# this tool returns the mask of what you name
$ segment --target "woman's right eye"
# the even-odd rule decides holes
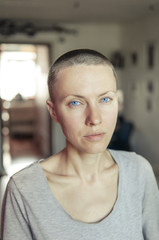
[[[71,101],[70,104],[72,106],[76,106],[80,105],[80,102],[78,101]]]

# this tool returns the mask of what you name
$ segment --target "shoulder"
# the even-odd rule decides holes
[[[39,161],[36,161],[30,164],[26,167],[17,172],[13,175],[12,174],[12,178],[16,181],[24,180],[31,176],[32,178],[35,174],[36,170],[38,167]]]
[[[40,162],[36,161],[23,169],[19,171],[13,175],[11,177],[7,185],[7,190],[12,191],[12,192],[18,190],[19,192],[28,191],[28,189],[32,189],[38,182],[39,181],[40,173],[39,163]]]
[[[154,178],[154,175],[152,167],[149,161],[142,156],[134,152],[120,151],[110,150],[111,153],[115,160],[119,166],[120,169],[125,172],[125,175],[129,176],[127,177],[134,176],[133,177],[137,179],[144,180],[150,178]]]
[[[147,159],[146,159],[142,156],[133,152],[119,151],[111,151],[112,155],[119,166],[119,173],[120,179],[122,179],[123,186],[128,190],[133,192],[133,194],[137,194],[141,195],[147,193],[151,193],[159,195],[158,194],[158,188],[156,179],[151,165]]]
[[[138,168],[144,169],[143,168],[148,170],[152,169],[151,165],[147,159],[140,155],[134,152],[121,151],[111,150],[110,150],[110,152],[114,158],[117,163],[122,164],[127,167],[131,167]]]

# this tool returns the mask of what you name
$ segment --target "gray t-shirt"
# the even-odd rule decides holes
[[[151,167],[147,160],[137,154],[120,151],[111,151],[112,155],[119,167],[119,177],[118,196],[112,212],[108,216],[98,223],[85,223],[72,219],[70,215],[67,214],[55,198],[48,184],[47,180],[39,162],[36,162],[12,176],[7,187],[3,203],[2,226],[2,240],[88,240],[159,240],[159,193],[156,181]]]

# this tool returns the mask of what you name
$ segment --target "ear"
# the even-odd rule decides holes
[[[49,100],[46,101],[46,102],[48,110],[52,119],[56,122],[58,122],[57,115],[55,110],[55,106],[53,102]]]

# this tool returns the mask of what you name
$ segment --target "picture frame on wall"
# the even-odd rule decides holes
[[[136,66],[138,62],[138,56],[137,52],[132,52],[130,55],[131,60],[131,64],[134,66]]]
[[[154,43],[150,43],[147,45],[146,52],[146,56],[147,68],[149,69],[153,69],[155,64],[155,47]]]
[[[150,79],[147,83],[147,90],[149,94],[153,94],[154,90],[154,82],[151,80]]]
[[[146,102],[146,106],[147,112],[151,112],[153,107],[153,101],[151,97],[147,97]]]

